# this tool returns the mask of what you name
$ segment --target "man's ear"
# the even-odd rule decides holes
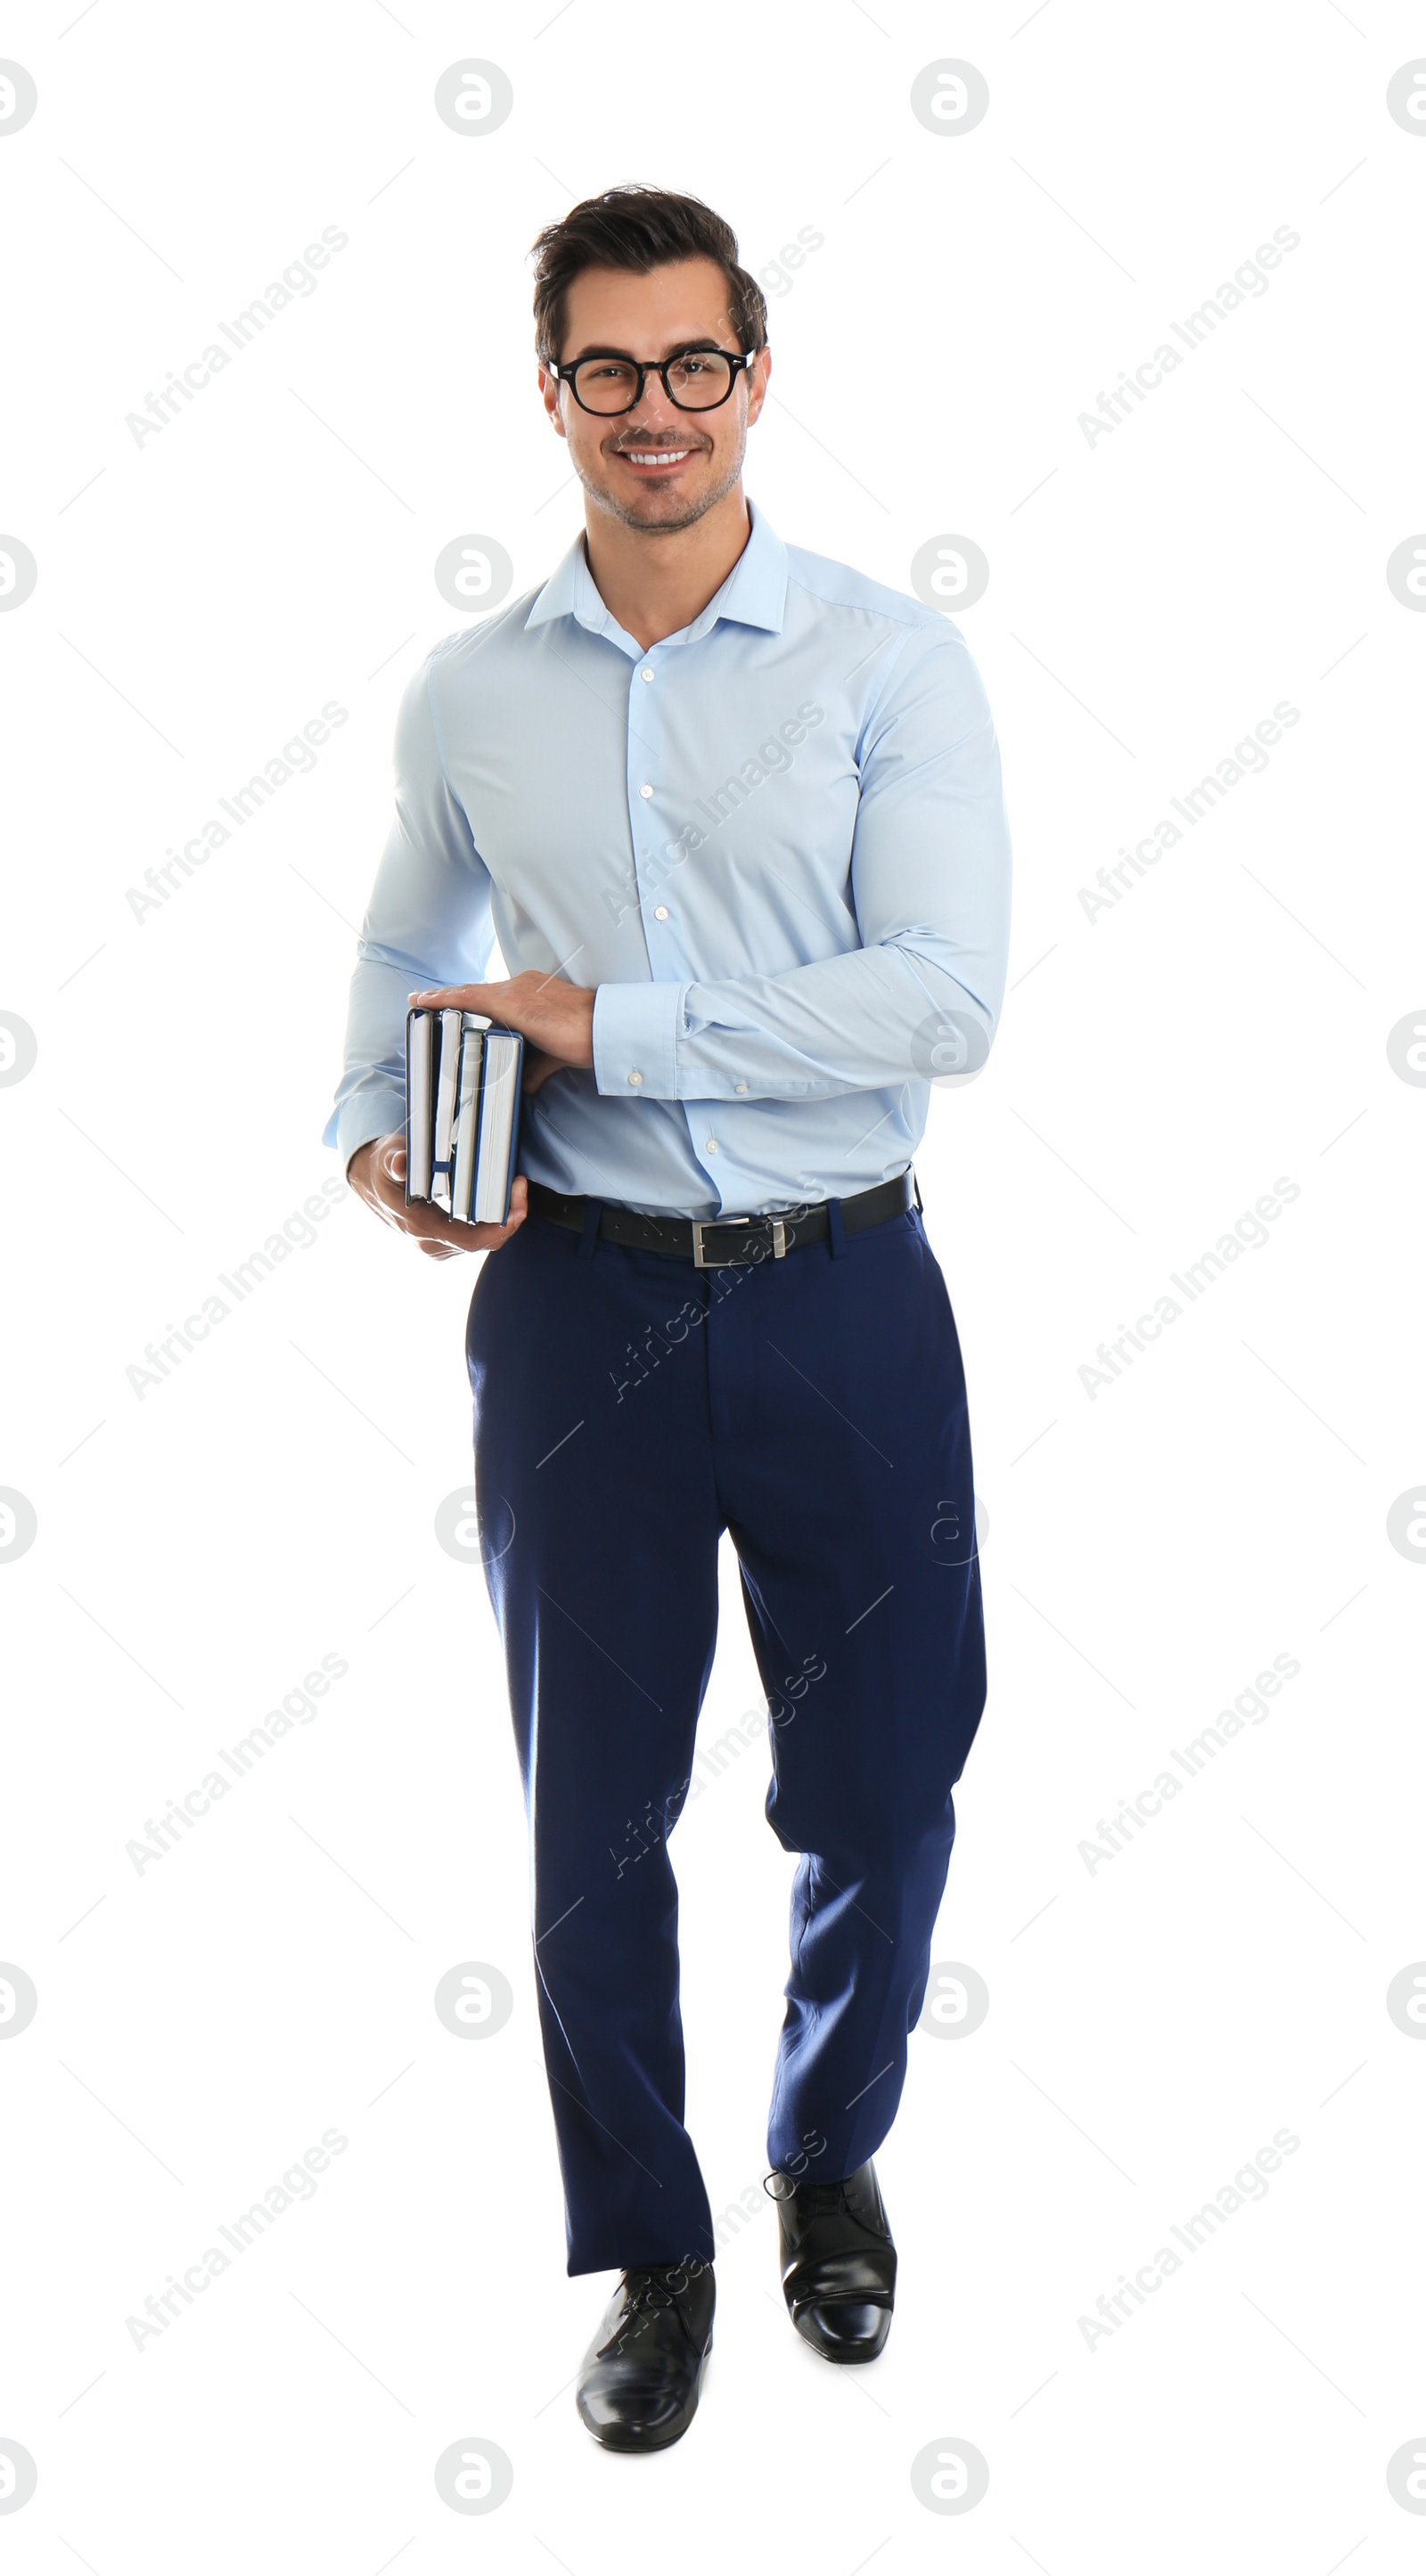
[[[748,422],[750,426],[757,419],[763,406],[771,370],[771,349],[765,346],[758,354],[757,362],[751,374],[748,408]]]
[[[547,414],[558,435],[563,438],[566,434],[559,404],[559,381],[551,376],[542,364],[538,370],[538,384]]]

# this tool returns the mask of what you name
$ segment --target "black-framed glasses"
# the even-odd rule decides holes
[[[596,353],[566,365],[548,361],[548,372],[560,383],[568,385],[577,403],[587,412],[600,416],[618,416],[635,409],[642,400],[648,374],[658,374],[670,405],[688,412],[705,411],[722,406],[754,363],[758,352],[732,353],[711,347],[686,350],[664,361],[639,362],[617,354]]]

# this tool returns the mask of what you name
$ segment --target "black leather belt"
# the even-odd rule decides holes
[[[702,1220],[643,1214],[614,1203],[594,1202],[600,1206],[597,1239],[690,1261],[699,1269],[756,1264],[769,1257],[777,1259],[807,1243],[826,1241],[831,1231],[827,1202],[765,1215]],[[888,1182],[840,1201],[842,1229],[851,1235],[884,1222],[921,1202],[910,1171]],[[533,1180],[529,1184],[529,1212],[570,1230],[583,1232],[591,1202],[583,1196],[565,1196]]]

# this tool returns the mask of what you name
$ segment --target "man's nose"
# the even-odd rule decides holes
[[[632,427],[647,433],[665,433],[683,427],[683,417],[666,395],[660,378],[654,373],[646,378],[642,395],[632,412],[626,416],[625,427]]]

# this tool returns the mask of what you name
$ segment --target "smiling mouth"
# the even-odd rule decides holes
[[[617,458],[637,472],[648,474],[666,473],[678,467],[697,451],[691,447],[644,450],[614,450]]]

